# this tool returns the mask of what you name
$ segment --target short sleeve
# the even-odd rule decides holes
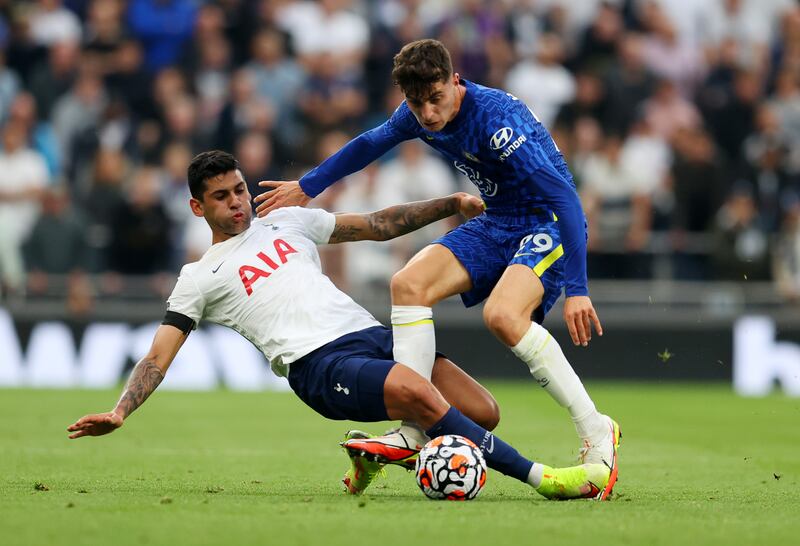
[[[277,211],[269,216],[270,219],[274,219],[276,214],[282,212],[292,217],[296,221],[307,236],[316,244],[327,244],[334,229],[336,221],[335,215],[325,210],[321,209],[298,207],[288,207]]]
[[[167,301],[167,307],[168,311],[179,313],[188,317],[194,321],[196,326],[202,318],[205,306],[205,299],[192,278],[187,266],[183,267],[176,284],[170,296]]]

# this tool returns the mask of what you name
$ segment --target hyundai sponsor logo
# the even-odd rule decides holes
[[[517,139],[505,148],[499,157],[499,161],[503,162],[528,139],[524,135],[520,135]]]
[[[513,135],[513,130],[509,127],[504,127],[493,134],[490,141],[490,147],[494,150],[499,150],[503,148],[510,142]]]

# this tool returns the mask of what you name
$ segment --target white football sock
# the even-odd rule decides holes
[[[544,327],[532,321],[529,329],[517,345],[511,348],[513,353],[527,364],[533,377],[561,406],[568,409],[579,437],[583,439],[590,439],[604,429],[605,423],[585,389],[582,383],[570,365],[557,342]]]
[[[432,308],[421,306],[393,306],[391,312],[391,319],[393,335],[393,357],[395,361],[409,367],[426,379],[430,381],[435,360],[435,334],[432,316]],[[429,440],[422,429],[413,422],[403,421],[399,431],[415,441],[421,446],[425,445]]]
[[[422,306],[392,306],[391,319],[394,345],[393,350],[394,360],[411,368],[426,379],[430,381],[435,358],[435,334],[431,308]]]
[[[543,478],[544,470],[544,465],[534,462],[527,479],[527,483],[531,485],[532,487],[537,488],[540,486]]]

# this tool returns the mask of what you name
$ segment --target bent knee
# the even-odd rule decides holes
[[[402,305],[417,305],[432,306],[434,302],[430,301],[430,291],[427,283],[412,269],[406,267],[393,275],[390,284],[390,288],[393,302]]]
[[[497,337],[506,344],[511,346],[515,345],[518,341],[517,337],[520,330],[524,331],[530,320],[527,316],[508,311],[504,306],[487,304],[484,308],[483,315],[484,322],[489,330]]]
[[[493,397],[488,403],[485,413],[482,414],[481,422],[477,423],[487,430],[492,431],[497,427],[500,421],[500,409]]]
[[[437,389],[428,381],[421,379],[412,383],[406,384],[401,387],[401,398],[406,405],[416,417],[424,421],[430,420],[432,416],[436,416],[442,411],[443,407],[446,403]]]

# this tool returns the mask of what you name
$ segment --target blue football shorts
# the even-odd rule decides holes
[[[474,306],[487,298],[508,266],[516,264],[521,264],[531,268],[540,279],[544,288],[544,295],[540,306],[535,309],[532,319],[540,323],[561,295],[565,285],[563,269],[563,248],[557,221],[552,212],[543,210],[535,214],[522,216],[491,216],[484,214],[472,219],[433,242],[442,245],[451,251],[466,269],[472,281],[472,289],[461,294],[462,300],[466,307]]]

